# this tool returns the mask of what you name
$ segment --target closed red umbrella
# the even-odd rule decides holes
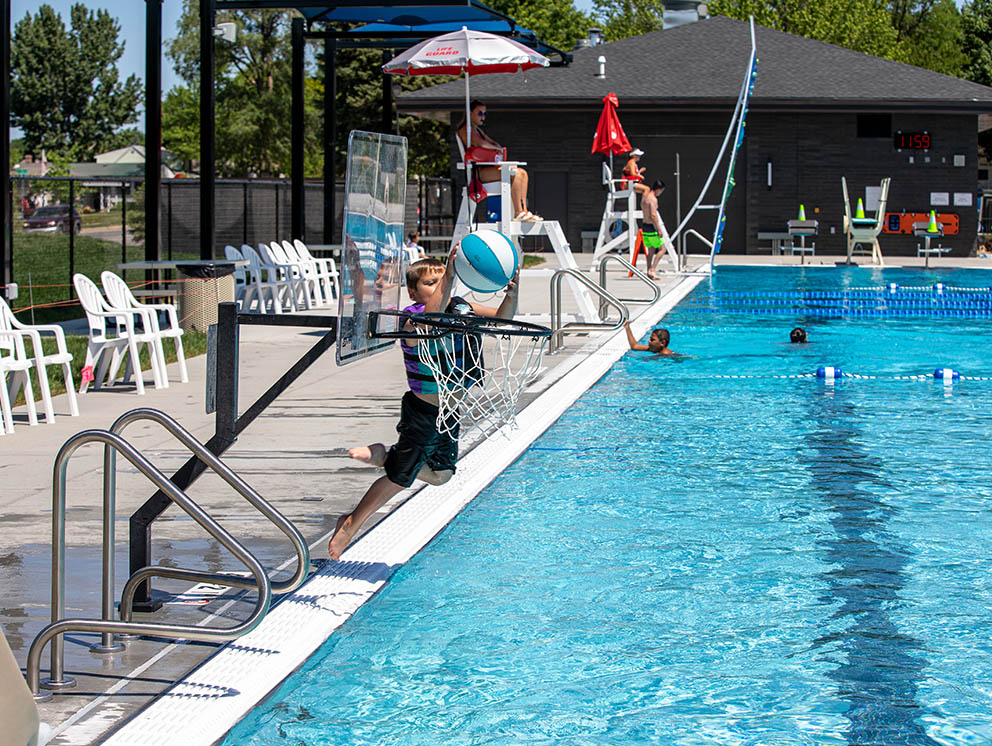
[[[627,153],[632,149],[628,139],[621,125],[616,111],[618,100],[616,94],[611,92],[603,99],[604,105],[597,127],[592,147],[591,153],[602,153],[607,155]]]

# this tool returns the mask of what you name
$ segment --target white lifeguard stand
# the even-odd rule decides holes
[[[628,183],[626,179],[614,179],[610,166],[604,161],[603,166],[603,183],[607,188],[607,197],[590,269],[594,270],[599,259],[604,255],[619,247],[621,255],[626,248],[628,260],[633,264],[637,232],[637,221],[643,219],[643,212],[637,208],[636,193],[632,183]],[[677,252],[664,224],[661,220],[662,241],[674,271],[680,270]],[[610,236],[611,229],[619,220],[624,226],[616,236]]]
[[[843,229],[846,236],[847,250],[847,262],[850,263],[855,246],[870,246],[873,262],[880,266],[884,266],[884,260],[879,246],[878,236],[882,231],[885,218],[885,211],[890,182],[890,178],[886,177],[881,180],[879,191],[879,199],[874,218],[858,217],[852,217],[852,213],[846,179],[842,175],[842,186],[844,201]]]
[[[460,205],[452,238],[452,245],[473,230],[482,228],[496,230],[513,239],[520,254],[518,236],[547,236],[561,267],[579,270],[564,233],[557,220],[523,221],[512,220],[511,185],[512,173],[516,167],[527,165],[521,161],[495,161],[491,162],[470,162],[466,175],[466,184],[471,182],[471,167],[494,166],[500,169],[500,181],[484,183],[484,188],[490,197],[499,195],[500,211],[498,220],[491,221],[487,212],[483,219],[476,221],[473,214],[478,205],[485,209],[488,199],[476,205],[467,195],[467,186],[463,187]],[[591,323],[599,321],[598,306],[587,289],[572,277],[567,277],[568,281],[578,305],[580,320]],[[462,158],[456,167],[465,170],[464,148],[460,138],[455,136]]]

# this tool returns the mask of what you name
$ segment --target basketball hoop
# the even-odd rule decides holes
[[[547,327],[508,319],[441,313],[413,313],[402,311],[370,312],[370,336],[374,338],[416,340],[419,361],[431,370],[438,385],[439,409],[437,424],[439,432],[452,435],[462,422],[486,435],[514,422],[518,399],[524,387],[539,370],[546,344],[552,333]],[[378,332],[379,327],[399,330]],[[408,322],[414,330],[403,330]]]

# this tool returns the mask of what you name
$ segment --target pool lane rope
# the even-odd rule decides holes
[[[836,366],[821,366],[813,373],[764,375],[758,374],[717,374],[707,377],[715,379],[725,379],[729,380],[738,379],[818,379],[826,381],[833,381],[842,379],[861,380],[870,380],[923,381],[931,380],[940,381],[945,385],[949,385],[955,381],[992,381],[992,376],[966,376],[951,368],[936,368],[932,374],[900,375],[869,375],[846,372]]]

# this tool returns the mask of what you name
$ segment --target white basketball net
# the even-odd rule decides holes
[[[430,369],[438,383],[439,411],[437,423],[438,431],[452,436],[460,423],[487,436],[505,425],[514,425],[518,400],[523,389],[539,370],[547,338],[543,337],[508,335],[495,332],[458,332],[452,331],[435,338],[421,340],[418,344],[418,355],[422,363]]]

